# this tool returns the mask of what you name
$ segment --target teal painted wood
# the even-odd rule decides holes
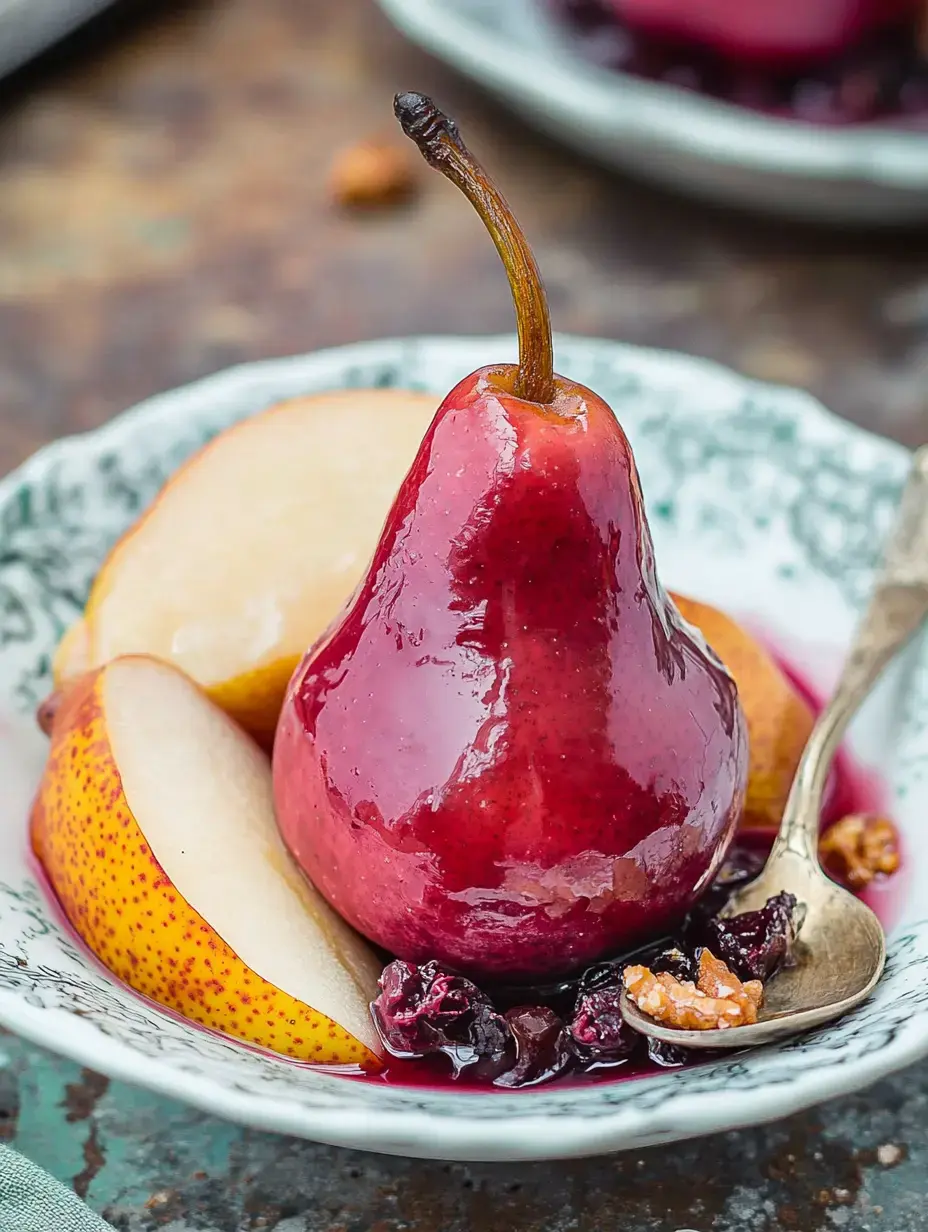
[[[91,1208],[124,1232],[228,1232],[274,1229],[278,1232],[598,1232],[677,1232],[682,1229],[710,1232],[928,1232],[924,1179],[928,1165],[928,1063],[857,1095],[775,1125],[643,1152],[557,1165],[459,1165],[402,1160],[340,1150],[229,1125],[176,1102],[105,1079],[9,1035],[0,1036],[0,1136],[81,1194]]]

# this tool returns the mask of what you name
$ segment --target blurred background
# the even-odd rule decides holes
[[[928,437],[928,232],[918,221],[903,228],[780,220],[708,204],[608,169],[537,132],[445,59],[438,59],[400,33],[373,0],[121,0],[0,79],[0,470],[6,471],[54,436],[95,426],[140,398],[234,363],[356,340],[420,332],[477,333],[513,329],[512,311],[502,269],[476,218],[451,186],[424,166],[396,129],[390,101],[397,88],[425,90],[458,120],[471,146],[503,185],[535,248],[548,286],[557,329],[682,350],[714,358],[757,377],[807,386],[839,414],[914,446]],[[0,2],[0,44],[15,59],[16,11],[31,10],[34,28],[43,3],[76,21],[77,0],[34,0],[30,6]],[[514,8],[494,39],[501,65],[524,54]],[[580,57],[570,64],[579,84],[587,76]],[[481,6],[495,21],[505,4]]]

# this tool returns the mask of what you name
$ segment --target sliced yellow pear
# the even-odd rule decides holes
[[[147,657],[130,655],[89,673],[68,690],[55,717],[50,752],[32,816],[31,841],[70,922],[104,964],[134,989],[202,1024],[302,1061],[379,1068],[380,1046],[369,1015],[380,967],[372,952],[311,888],[292,864],[275,827],[270,767],[266,755],[180,670]]]
[[[395,390],[347,390],[300,398],[274,407],[228,429],[199,451],[172,477],[151,507],[113,548],[93,584],[83,623],[70,629],[54,660],[56,686],[121,654],[147,653],[178,665],[266,747],[271,742],[288,680],[306,649],[338,613],[365,570],[389,508],[437,407],[435,396]]]

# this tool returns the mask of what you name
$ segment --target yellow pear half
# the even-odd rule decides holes
[[[131,987],[200,1024],[303,1061],[379,1069],[381,1048],[370,1017],[369,1003],[376,995],[380,964],[364,942],[335,914],[293,866],[275,827],[268,757],[196,685],[175,668],[144,656],[129,656],[88,673],[67,692],[55,717],[49,756],[32,815],[31,842],[72,925],[104,964]]]
[[[53,662],[56,687],[122,654],[147,653],[179,666],[266,747],[271,743],[288,680],[306,649],[338,614],[369,563],[386,515],[437,407],[436,396],[396,390],[347,390],[305,397],[280,404],[229,428],[192,456],[172,477],[152,505],[112,549],[93,583],[84,618],[66,633]]]

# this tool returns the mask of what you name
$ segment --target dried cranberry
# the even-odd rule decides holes
[[[407,1058],[443,1053],[451,1059],[455,1074],[476,1065],[493,1070],[511,1055],[512,1037],[506,1021],[497,1013],[488,997],[469,980],[440,968],[434,961],[419,966],[395,960],[385,968],[380,979],[380,993],[371,1007],[374,1020],[386,1048],[394,1057]]]
[[[792,950],[797,931],[796,918],[797,899],[792,895],[784,892],[768,900],[764,907],[757,911],[744,913],[727,919],[717,918],[706,920],[703,930],[704,943],[714,955],[724,961],[740,980],[756,980],[767,981],[792,959]]]
[[[583,992],[578,998],[574,1014],[569,1026],[570,1035],[579,1058],[585,1063],[613,1063],[627,1059],[638,1043],[638,1036],[625,1023],[621,1013],[620,1003],[622,990],[621,980],[617,975],[611,982],[591,991]]]
[[[547,1006],[525,1006],[509,1010],[506,1015],[506,1022],[515,1040],[516,1058],[513,1066],[494,1080],[496,1087],[513,1088],[535,1085],[551,1080],[564,1072],[572,1062],[573,1058],[563,1021]]]
[[[608,962],[593,965],[585,969],[580,978],[577,989],[578,1000],[584,996],[615,987],[621,988],[622,979],[621,974],[623,964]]]
[[[683,948],[688,952],[693,952],[699,946],[704,944],[703,933],[706,921],[715,917],[724,909],[735,890],[754,880],[759,874],[766,860],[766,853],[756,848],[738,845],[732,848],[711,885],[691,910],[683,926]]]
[[[678,980],[683,981],[695,981],[698,974],[698,961],[694,953],[685,951],[677,946],[671,946],[658,952],[648,964],[654,973],[668,973]]]

